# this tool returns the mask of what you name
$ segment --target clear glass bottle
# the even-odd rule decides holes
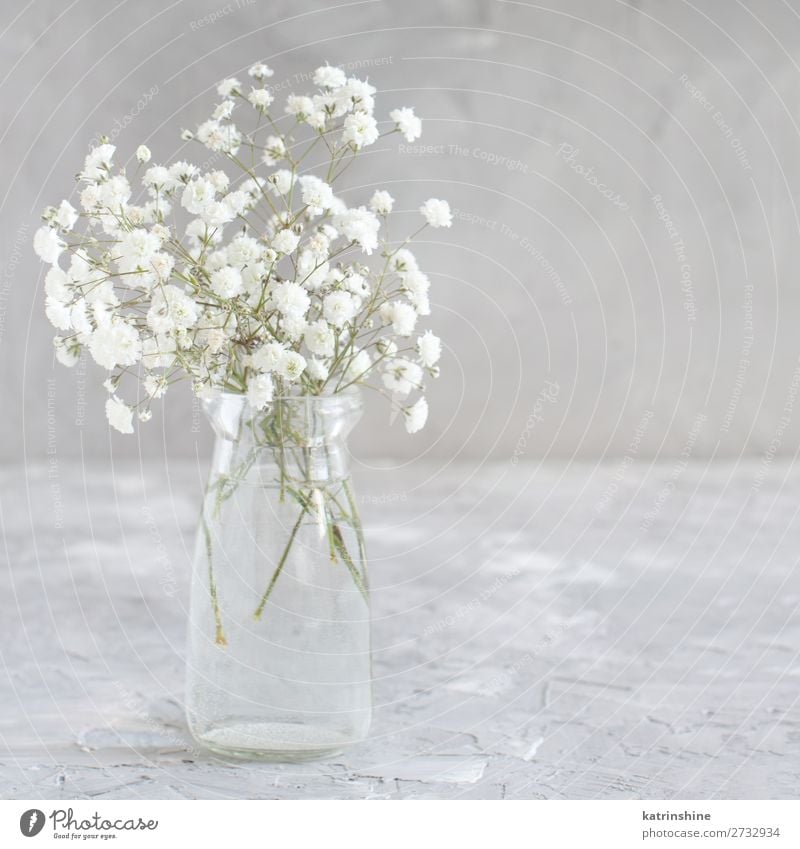
[[[187,717],[192,734],[204,746],[225,755],[280,760],[312,759],[335,753],[366,736],[371,718],[371,670],[369,604],[363,537],[350,479],[345,439],[361,414],[361,394],[355,390],[328,396],[305,396],[277,399],[262,412],[254,412],[242,395],[224,394],[204,405],[217,435],[213,461],[198,531],[193,568],[187,660]]]

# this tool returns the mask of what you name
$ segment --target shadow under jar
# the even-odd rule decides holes
[[[361,394],[356,389],[333,395],[277,398],[263,411],[254,411],[242,395],[224,394],[204,404],[217,438],[197,537],[193,567],[187,659],[187,719],[193,736],[205,747],[225,755],[276,760],[306,760],[334,754],[367,736],[372,702],[369,605],[363,536],[349,474],[346,437],[361,415]]]

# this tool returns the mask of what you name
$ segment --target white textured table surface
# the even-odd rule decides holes
[[[342,757],[303,766],[226,761],[196,749],[186,735],[181,704],[188,561],[204,471],[189,465],[114,468],[56,466],[2,471],[2,615],[0,619],[0,797],[12,798],[794,798],[800,785],[800,581],[796,565],[800,548],[800,483],[787,465],[648,466],[640,460],[635,466],[502,465],[435,470],[419,464],[392,472],[357,470],[374,588],[375,718],[371,739]]]

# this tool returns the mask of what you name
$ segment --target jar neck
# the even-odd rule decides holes
[[[213,473],[235,479],[268,485],[276,480],[304,487],[322,486],[349,477],[349,456],[346,444],[347,436],[359,419],[362,411],[360,394],[356,391],[327,396],[301,396],[276,399],[263,410],[253,410],[243,395],[224,394],[204,405],[217,437],[214,454]]]

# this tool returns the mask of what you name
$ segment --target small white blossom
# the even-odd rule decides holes
[[[419,365],[407,359],[398,357],[391,360],[387,365],[382,378],[384,386],[392,392],[401,396],[406,396],[413,390],[421,388],[423,373]]]
[[[98,327],[92,334],[88,344],[89,351],[95,361],[101,366],[111,371],[118,366],[132,366],[140,359],[142,352],[142,344],[138,333],[134,327],[122,321],[116,321],[103,326]]]
[[[391,324],[393,330],[398,336],[407,337],[413,333],[417,322],[417,313],[411,305],[400,302],[387,302],[382,305],[379,312],[384,324]]]
[[[371,212],[362,206],[357,208],[352,208],[334,217],[334,227],[350,241],[354,242],[361,246],[364,253],[370,254],[378,247],[378,233],[380,226],[380,220]]]
[[[394,204],[394,200],[390,194],[384,190],[376,190],[371,198],[369,205],[371,210],[378,215],[387,215],[391,213]]]
[[[400,108],[391,111],[389,114],[392,121],[394,121],[397,127],[408,142],[413,142],[421,136],[421,121],[414,113],[413,108]]]
[[[265,372],[270,372],[275,370],[282,358],[285,352],[285,346],[278,342],[268,342],[252,354],[251,359],[251,364],[256,369]]]
[[[441,356],[441,340],[428,329],[417,339],[417,349],[422,365],[428,368],[432,367],[437,363]]]
[[[274,385],[271,375],[266,373],[261,373],[250,376],[247,385],[247,398],[251,407],[258,410],[262,409],[273,400],[274,390]]]
[[[424,427],[427,421],[428,415],[428,405],[425,397],[420,397],[415,404],[408,408],[404,409],[406,430],[410,434],[416,433]]]
[[[239,294],[243,288],[243,284],[241,274],[239,270],[231,266],[225,266],[211,273],[211,288],[214,293],[222,298],[232,298]]]
[[[447,201],[434,198],[429,198],[420,208],[421,213],[425,219],[427,224],[434,228],[445,227],[450,227],[452,223],[452,216]]]
[[[273,76],[274,71],[265,64],[259,62],[249,68],[248,73],[250,76],[257,80],[261,80]]]
[[[345,73],[342,69],[327,65],[319,67],[315,72],[313,79],[314,84],[322,88],[331,89],[335,89],[340,88],[346,84],[347,78]]]
[[[294,382],[299,378],[305,369],[306,365],[306,359],[299,354],[293,351],[286,351],[280,359],[275,368],[275,373],[288,382]]]
[[[304,338],[305,343],[311,353],[323,357],[332,356],[334,352],[335,338],[333,333],[328,324],[322,320],[318,320],[308,325],[305,331]]]
[[[56,230],[48,226],[43,226],[38,229],[34,235],[33,245],[35,253],[44,262],[53,265],[57,262],[60,255],[66,247],[65,243],[59,236]]]
[[[77,221],[79,216],[74,207],[66,199],[62,201],[55,213],[53,220],[57,223],[59,227],[65,230],[71,230]]]
[[[218,85],[216,90],[219,95],[226,98],[240,92],[241,84],[237,78],[228,78],[221,81]]]
[[[122,434],[129,434],[133,433],[132,420],[132,410],[126,404],[116,397],[111,397],[106,402],[105,408],[108,421],[111,426]]]
[[[273,166],[279,161],[285,157],[286,153],[286,148],[282,137],[271,135],[266,138],[264,145],[265,149],[262,155],[263,162],[268,166]]]
[[[271,294],[271,298],[277,310],[285,317],[303,317],[310,306],[310,299],[305,289],[297,283],[286,281],[275,286]]]
[[[329,293],[323,300],[323,315],[328,322],[335,327],[342,327],[354,317],[357,306],[356,302],[352,295],[347,292],[341,291]]]
[[[146,145],[142,144],[143,145],[139,145],[136,151],[136,156],[137,160],[141,163],[145,163],[150,161],[151,157],[151,151]]]
[[[290,94],[287,99],[285,110],[286,113],[295,116],[298,121],[304,121],[316,111],[313,102],[310,97]]]
[[[376,121],[371,114],[359,111],[349,115],[344,122],[342,141],[346,144],[352,144],[357,150],[373,144],[379,137]]]
[[[249,102],[256,108],[262,110],[266,110],[273,101],[274,99],[272,94],[266,89],[261,88],[261,89],[252,88],[247,97]]]
[[[292,252],[297,248],[299,241],[299,236],[289,229],[284,229],[275,234],[271,243],[272,248],[279,253],[287,254]]]

